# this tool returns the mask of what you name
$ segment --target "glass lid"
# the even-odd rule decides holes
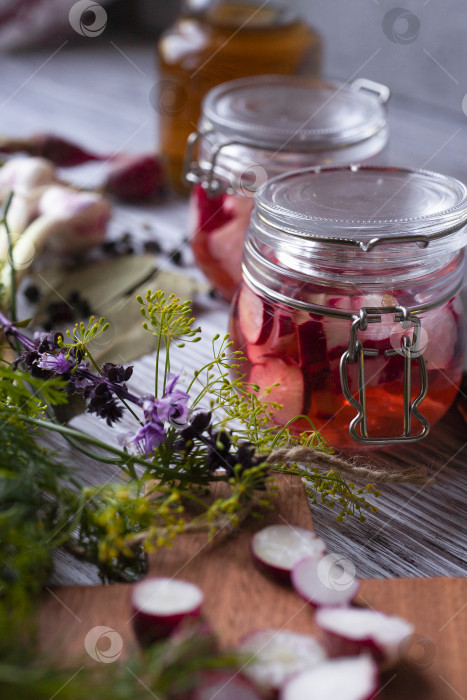
[[[467,222],[467,187],[457,179],[426,171],[378,167],[351,166],[342,168],[310,168],[285,174],[269,180],[257,194],[257,216],[273,227],[308,240],[358,246],[364,250],[369,250],[379,244],[415,241],[421,247],[426,247],[432,239],[443,238],[457,231],[461,234],[455,238],[457,248],[467,244],[467,230],[461,231]]]
[[[222,84],[210,91],[204,100],[201,131],[210,127],[222,132],[227,138],[249,145],[288,150],[326,149],[353,144],[366,139],[381,131],[386,126],[386,111],[384,105],[391,93],[386,86],[362,79],[349,85],[328,83],[285,76],[258,76],[236,80]]]

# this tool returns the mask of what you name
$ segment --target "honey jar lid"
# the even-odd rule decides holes
[[[256,147],[260,146],[277,152],[290,151],[324,150],[345,147],[368,139],[382,131],[386,126],[386,112],[385,105],[390,95],[389,87],[361,78],[350,84],[340,84],[287,76],[265,76],[244,78],[221,84],[210,91],[203,102],[203,114],[200,125],[201,132],[212,130],[220,132],[225,139]]]
[[[443,241],[443,249],[455,250],[467,245],[467,187],[457,179],[428,171],[378,167],[350,166],[338,168],[311,168],[287,173],[271,179],[258,191],[256,203],[257,213],[272,227],[305,241],[340,244],[359,248],[366,252],[383,244],[415,243],[421,248],[435,248],[431,241]]]

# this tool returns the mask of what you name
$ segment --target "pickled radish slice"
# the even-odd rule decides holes
[[[331,657],[354,656],[366,651],[370,653],[377,662],[381,662],[387,667],[399,661],[401,646],[406,638],[413,634],[414,630],[413,625],[398,617],[392,617],[376,610],[353,607],[347,608],[322,608],[317,611],[315,619],[316,623],[320,629],[320,638],[323,645]]]
[[[244,284],[240,291],[238,299],[238,314],[240,329],[245,339],[248,343],[259,344],[264,343],[268,338],[272,324],[272,316],[268,315],[266,305],[258,295],[254,294],[248,286]]]
[[[280,700],[370,700],[378,690],[378,667],[369,656],[363,655],[353,658],[336,659],[327,661],[290,679],[283,688],[279,696]]]
[[[426,314],[422,319],[422,324],[421,349],[423,349],[423,342],[427,343],[423,354],[426,362],[427,369],[446,369],[453,357],[458,333],[456,319],[447,304]]]
[[[242,273],[241,264],[242,256],[244,231],[238,225],[237,221],[233,220],[222,227],[211,233],[207,239],[208,251],[217,263],[232,279],[238,288],[242,280]]]
[[[311,320],[299,325],[297,330],[298,334],[299,343],[300,363],[302,367],[310,364],[315,365],[326,362],[326,339],[322,323],[319,321]]]
[[[180,623],[185,617],[196,617],[200,614],[203,601],[203,593],[199,587],[187,581],[160,577],[161,578],[147,578],[132,587],[131,603],[133,614],[133,626],[139,642],[143,645],[147,645],[170,634]]]
[[[325,659],[325,654],[320,644],[314,637],[287,631],[270,629],[256,631],[244,638],[239,648],[240,653],[252,657],[245,665],[243,669],[244,675],[263,690],[278,690],[286,680],[297,673],[311,668]]]
[[[306,411],[304,406],[305,398],[305,380],[301,369],[295,364],[290,364],[279,358],[268,358],[265,364],[253,365],[248,381],[259,386],[259,394],[265,400],[282,404],[282,409],[273,410],[274,419],[283,425],[296,416]],[[269,393],[265,394],[264,390],[273,387]],[[271,387],[277,382],[279,386]]]
[[[326,544],[312,531],[303,528],[285,525],[272,525],[264,528],[253,535],[251,543],[251,548],[254,559],[266,571],[283,580],[290,580],[290,573],[295,564],[305,557],[315,554],[319,555],[325,552]]]
[[[223,194],[216,196],[209,196],[206,190],[199,183],[193,191],[192,199],[193,205],[190,204],[191,212],[196,213],[198,218],[194,221],[194,228],[202,231],[206,233],[210,233],[217,230],[228,222],[233,218],[233,214],[225,208],[225,203],[227,195]]]
[[[295,565],[291,573],[292,585],[302,598],[306,600],[314,607],[325,607],[346,606],[354,599],[360,587],[358,580],[349,566],[351,563],[335,554],[329,554],[325,556],[316,555],[305,558]]]

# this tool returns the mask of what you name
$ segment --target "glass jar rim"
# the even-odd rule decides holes
[[[449,238],[449,250],[459,250],[467,244],[467,187],[455,178],[430,171],[380,166],[366,166],[352,165],[341,167],[313,167],[289,172],[270,179],[257,191],[255,210],[258,219],[270,227],[291,236],[323,246],[336,245],[356,247],[365,252],[383,244],[415,243],[421,248],[425,248],[434,240]]]
[[[238,79],[221,84],[210,90],[204,99],[199,129],[203,134],[214,130],[230,141],[249,146],[300,152],[312,150],[336,149],[355,144],[370,138],[383,130],[387,123],[385,104],[391,93],[387,86],[361,78],[351,83],[326,82],[294,76],[272,75],[262,75]]]

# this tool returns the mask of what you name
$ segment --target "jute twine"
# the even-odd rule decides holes
[[[290,463],[297,463],[311,466],[318,469],[334,470],[351,476],[358,480],[381,483],[411,483],[427,485],[434,483],[433,479],[425,468],[413,467],[406,469],[400,469],[393,466],[380,463],[362,463],[359,457],[347,459],[336,454],[328,454],[307,446],[296,446],[291,448],[281,448],[273,450],[267,457],[265,461],[271,464]]]

